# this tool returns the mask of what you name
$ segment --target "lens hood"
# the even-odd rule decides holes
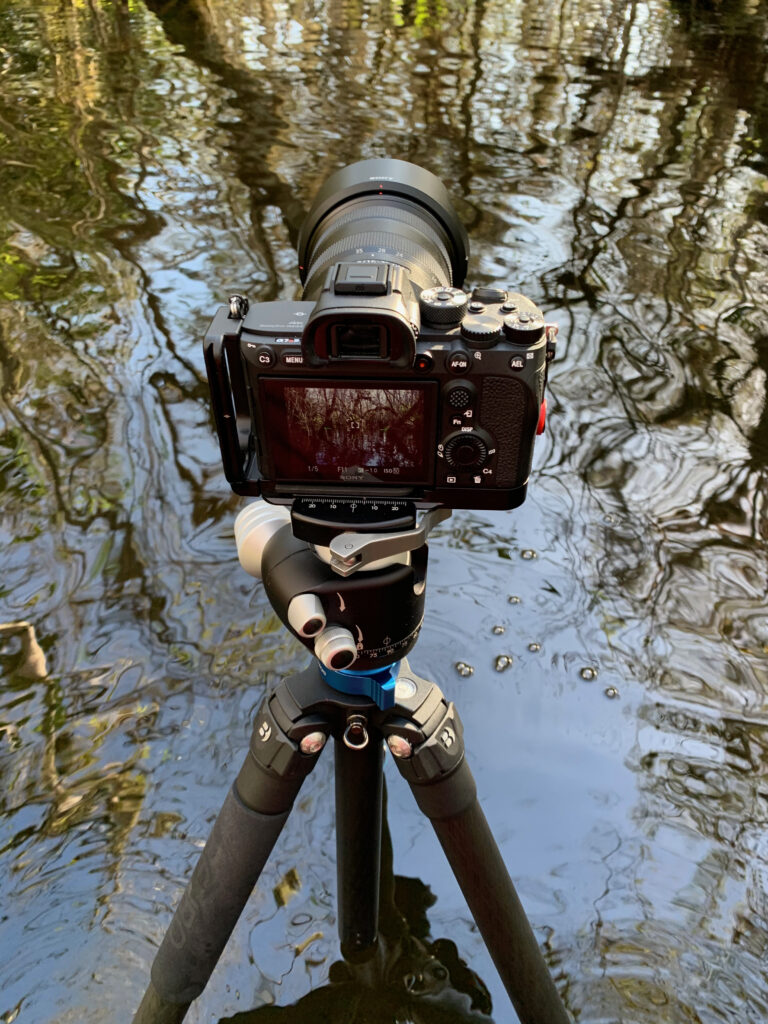
[[[316,196],[300,230],[298,244],[299,266],[302,284],[306,282],[307,275],[311,262],[313,241],[322,222],[332,212],[350,201],[366,197],[384,196],[408,200],[426,210],[442,228],[451,267],[452,284],[459,288],[464,282],[468,268],[469,246],[467,233],[452,205],[448,192],[438,177],[418,166],[402,160],[386,158],[374,158],[352,164],[334,173],[324,184]]]

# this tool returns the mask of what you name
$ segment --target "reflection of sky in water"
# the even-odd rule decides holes
[[[391,155],[422,162],[446,181],[470,229],[473,280],[518,286],[561,324],[559,361],[553,365],[548,432],[538,440],[529,500],[515,513],[456,513],[433,540],[425,628],[411,660],[458,702],[485,810],[568,1001],[583,1022],[765,1020],[768,859],[763,775],[768,755],[766,705],[766,427],[765,12],[761,6],[726,2],[709,14],[679,3],[446,4],[434,18],[424,6],[203,3],[166,3],[63,7],[18,0],[3,8],[0,106],[7,158],[0,170],[3,260],[0,266],[0,474],[4,510],[0,624],[32,624],[0,632],[0,848],[3,904],[0,1014],[21,1021],[115,1021],[139,1000],[155,946],[246,747],[250,720],[264,687],[303,662],[256,588],[237,568],[230,528],[240,502],[227,492],[211,427],[199,340],[214,306],[235,289],[256,300],[297,295],[294,238],[309,197],[333,168],[364,156]],[[206,1020],[272,1000],[287,1003],[324,982],[336,949],[331,757],[306,784],[279,847],[197,1014]],[[396,870],[430,883],[438,899],[428,913],[434,936],[450,936],[491,989],[497,1019],[506,1020],[506,998],[430,832],[397,778],[390,787]],[[280,908],[271,892],[292,869],[302,884]],[[504,673],[492,668],[501,653],[514,659]]]

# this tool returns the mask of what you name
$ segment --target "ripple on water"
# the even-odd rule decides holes
[[[720,942],[693,933],[683,924],[670,921],[618,919],[603,923],[577,943],[576,958],[563,949],[564,963],[573,981],[569,989],[569,1004],[579,1007],[579,1018],[590,1024],[612,1024],[625,1020],[638,1024],[712,1024],[716,1022],[735,1021],[758,1024],[768,1018],[763,968],[760,959],[731,944],[730,938]]]
[[[765,1024],[768,935],[765,767],[768,762],[766,495],[766,180],[758,129],[768,102],[765,71],[766,5],[574,0],[536,16],[524,1],[320,4],[269,5],[256,0],[98,4],[0,3],[0,121],[10,159],[0,167],[0,361],[0,487],[3,503],[0,622],[32,622],[39,651],[16,632],[0,650],[0,1015],[36,1022],[111,1023],[124,1015],[125,992],[140,993],[165,925],[243,754],[263,689],[307,660],[236,565],[231,525],[237,506],[221,472],[200,348],[200,328],[233,286],[256,302],[299,293],[294,235],[325,174],[357,158],[403,154],[437,172],[460,203],[472,240],[471,275],[480,283],[519,287],[558,312],[562,342],[551,366],[548,429],[537,441],[527,502],[512,512],[460,512],[433,534],[426,626],[413,657],[461,693],[476,760],[505,827],[504,855],[528,849],[541,926],[581,1024]],[[336,955],[332,757],[315,768],[248,911],[252,937],[230,950],[219,979],[226,1000],[290,1001],[326,979],[309,961]],[[493,991],[500,1021],[506,998],[462,906],[451,918],[451,935]],[[445,885],[432,845],[418,854],[419,826],[392,832],[425,884]],[[292,869],[304,887],[276,914],[271,889]],[[540,797],[548,776],[565,803],[555,815]],[[298,965],[297,950],[318,929],[326,935]],[[512,655],[525,671],[494,674]],[[594,700],[614,687],[621,701]]]

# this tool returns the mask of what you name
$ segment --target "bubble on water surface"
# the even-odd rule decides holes
[[[541,649],[541,644],[538,642],[531,642],[528,646],[528,650],[533,653],[538,653]]]
[[[505,631],[505,627],[502,625],[495,625],[492,630],[493,634],[498,635],[502,635]]]
[[[590,666],[586,666],[580,670],[580,674],[581,678],[587,681],[592,681],[597,678],[598,673],[596,668]]]
[[[510,595],[507,600],[509,604],[517,605],[521,603],[521,598],[516,595]]]
[[[529,560],[535,559],[537,556],[537,552],[532,549],[523,549],[520,556],[524,559]]]
[[[495,665],[496,672],[502,672],[511,666],[513,660],[510,655],[503,654],[496,656]]]
[[[613,686],[608,686],[604,692],[607,698],[614,699],[619,697],[619,692],[617,688]]]
[[[474,672],[474,667],[462,661],[458,661],[455,666],[456,670],[460,676],[466,677],[471,676]]]

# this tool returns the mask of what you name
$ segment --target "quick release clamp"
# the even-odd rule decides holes
[[[399,662],[414,646],[423,620],[427,562],[427,536],[433,528],[452,514],[449,509],[437,508],[426,511],[418,522],[414,502],[396,499],[312,497],[295,499],[291,508],[256,500],[240,512],[234,525],[239,561],[248,573],[262,580],[268,598],[284,625],[317,657],[324,680],[339,692],[367,696],[383,710],[393,707]]]

